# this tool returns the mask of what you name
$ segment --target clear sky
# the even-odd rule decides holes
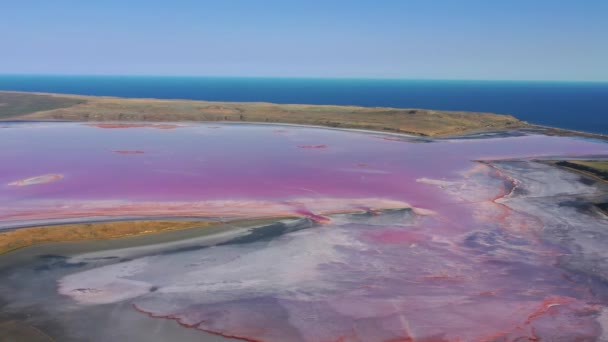
[[[587,80],[608,81],[608,0],[274,0],[107,0],[99,1],[77,0],[0,0],[0,74],[116,74],[239,76],[370,77],[385,78]]]

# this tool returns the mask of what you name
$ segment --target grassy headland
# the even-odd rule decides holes
[[[0,119],[23,120],[45,120],[142,122],[199,121],[224,121],[298,124],[359,129],[410,134],[424,136],[440,136],[455,135],[473,132],[502,130],[529,127],[527,123],[518,120],[512,116],[487,113],[372,107],[258,103],[216,102],[181,100],[135,99],[106,97],[8,92],[0,92]]]

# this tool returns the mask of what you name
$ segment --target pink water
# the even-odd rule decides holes
[[[217,216],[224,217],[307,216],[319,223],[317,227],[280,236],[271,241],[237,245],[223,245],[204,250],[146,256],[70,274],[59,281],[59,292],[83,307],[129,301],[134,309],[156,319],[174,319],[185,327],[248,341],[555,341],[594,341],[604,333],[600,318],[606,304],[588,284],[578,281],[557,265],[561,257],[574,254],[569,245],[560,245],[544,235],[552,223],[548,212],[559,205],[552,198],[562,194],[593,193],[593,186],[579,185],[576,176],[547,167],[547,179],[520,171],[506,171],[476,160],[528,159],[555,156],[577,157],[608,154],[608,144],[598,141],[538,135],[496,138],[437,140],[430,142],[377,134],[290,126],[218,124],[212,127],[202,124],[182,124],[163,126],[92,126],[77,124],[8,124],[0,136],[0,220],[6,227],[23,222],[92,217]],[[535,206],[513,209],[522,203],[516,196],[510,204],[513,186],[528,185],[531,198],[547,198]],[[574,228],[604,225],[607,220],[581,213],[562,218]],[[383,209],[409,208],[409,218],[388,215]],[[42,177],[49,182],[18,181],[51,174],[62,178]],[[369,211],[369,218],[333,214]]]
[[[411,143],[380,135],[307,128],[254,125],[128,125],[124,128],[120,125],[46,124],[6,124],[0,136],[0,223],[7,222],[88,216],[149,215],[151,210],[158,215],[211,215],[206,209],[224,205],[224,201],[265,201],[257,207],[289,200],[310,202],[320,198],[353,199],[377,198],[405,202],[415,207],[430,208],[439,201],[447,200],[438,195],[434,187],[416,181],[422,177],[436,179],[453,177],[471,167],[473,160],[484,159],[521,158],[557,155],[601,154],[607,151],[606,144],[568,138],[550,137],[538,135],[514,138],[446,141],[430,143]],[[58,181],[24,186],[10,186],[11,183],[46,175],[61,175]],[[261,215],[284,214],[282,210],[272,208],[260,212]],[[323,148],[301,148],[305,146],[323,146]],[[349,203],[345,203],[338,209],[345,209]],[[205,205],[202,201],[215,201]]]

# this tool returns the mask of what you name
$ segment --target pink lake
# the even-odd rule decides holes
[[[8,123],[0,125],[0,229],[61,222],[175,217],[229,220],[247,218],[290,218],[309,221],[305,228],[288,229],[267,239],[218,244],[213,248],[176,250],[160,243],[149,250],[126,248],[73,255],[65,262],[84,267],[56,275],[57,290],[66,308],[75,306],[86,312],[97,306],[120,305],[147,320],[174,320],[185,330],[249,341],[593,341],[608,337],[607,330],[608,269],[605,265],[608,219],[594,204],[605,200],[606,186],[541,162],[546,159],[608,158],[608,145],[605,141],[517,132],[446,139],[425,139],[376,133],[281,125],[225,124],[150,124]],[[120,257],[124,262],[102,261]]]

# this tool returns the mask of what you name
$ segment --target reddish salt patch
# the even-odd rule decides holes
[[[384,229],[378,231],[366,232],[365,237],[372,240],[376,242],[394,244],[411,244],[416,243],[422,241],[426,241],[430,238],[426,235],[413,232],[409,230],[399,229],[390,230],[388,229]]]
[[[167,129],[174,129],[179,127],[178,125],[166,124],[138,124],[132,123],[134,124],[126,123],[98,123],[96,124],[84,124],[87,126],[107,129],[124,128],[144,128]]]
[[[301,215],[307,217],[313,221],[320,224],[327,223],[328,223],[332,220],[330,218],[316,214],[311,211],[305,207],[301,204],[297,203],[293,203],[287,202],[286,204],[291,205],[289,206],[294,206],[295,208],[294,212],[299,215]]]
[[[499,292],[499,290],[494,290],[496,291],[483,291],[478,293],[479,296],[494,296],[498,294]]]
[[[134,150],[114,150],[112,151],[113,153],[129,155],[138,154],[144,154],[144,151]]]
[[[45,174],[47,175],[43,175],[24,179],[12,182],[7,185],[12,186],[26,186],[38,184],[43,184],[57,181],[62,179],[64,175],[58,174]]]
[[[305,149],[325,149],[329,147],[326,145],[299,145],[298,148]]]
[[[309,211],[304,209],[301,209],[296,211],[296,213],[307,217],[313,221],[320,224],[328,223],[332,220],[331,219],[327,217],[315,214]]]

